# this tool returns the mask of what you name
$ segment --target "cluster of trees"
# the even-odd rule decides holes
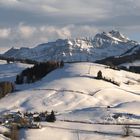
[[[55,122],[56,120],[55,114],[53,110],[52,110],[50,114],[45,114],[43,113],[36,117],[34,117],[34,121],[37,122],[38,122],[42,121],[42,117],[45,118],[44,121],[51,122]]]
[[[13,83],[8,81],[2,81],[4,82],[0,82],[0,98],[4,97],[5,95],[14,91],[15,87]]]
[[[46,121],[51,122],[57,121],[56,120],[56,119],[54,111],[51,111],[51,114],[47,116]]]
[[[11,62],[19,62],[29,64],[36,64],[39,63],[35,60],[27,59],[23,59],[11,57],[10,58],[2,56],[0,56],[1,61],[2,60],[6,60],[8,64]]]
[[[120,83],[115,81],[114,80],[109,78],[103,77],[103,80],[111,83],[115,85],[120,86]]]
[[[140,66],[132,66],[128,67],[124,66],[120,66],[118,67],[122,70],[133,72],[136,73],[140,73]]]
[[[102,72],[100,71],[98,71],[97,76],[96,78],[99,79],[101,79],[105,81],[109,82],[115,85],[120,86],[120,83],[117,82],[112,79],[108,78],[102,76]]]
[[[16,78],[16,84],[31,83],[35,82],[35,81],[39,80],[45,76],[50,72],[56,69],[57,68],[63,67],[64,66],[64,62],[62,61],[58,62],[60,61],[47,61],[49,62],[39,63],[34,65],[33,67],[29,68],[26,69],[21,72],[21,74],[17,75]]]
[[[137,73],[140,73],[140,66],[130,66],[129,69],[129,71]]]
[[[108,68],[116,70],[120,70],[118,66],[114,65],[111,61],[107,61],[106,63],[107,67]]]

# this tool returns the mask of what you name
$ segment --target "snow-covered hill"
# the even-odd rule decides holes
[[[133,137],[135,136],[139,136],[139,126],[132,126],[134,134],[134,136],[128,137],[122,137],[123,133],[123,126],[119,125],[94,125],[89,123],[97,123],[99,122],[104,123],[108,122],[113,123],[140,123],[140,75],[134,73],[128,72],[121,70],[121,71],[110,69],[104,65],[93,63],[75,63],[67,64],[62,68],[57,69],[50,73],[41,80],[37,82],[30,84],[16,85],[17,92],[10,93],[0,100],[0,114],[4,114],[10,112],[19,111],[19,110],[23,112],[26,111],[32,112],[37,111],[41,112],[46,110],[49,111],[53,110],[57,112],[56,115],[57,121],[54,123],[48,123],[42,122],[43,129],[20,129],[20,139],[31,140],[39,140],[37,139],[45,140],[46,138],[54,140],[55,139],[64,139],[71,140],[78,139],[78,137],[88,140],[92,140],[94,138],[95,140],[104,139],[112,140],[113,139],[139,139],[139,137]],[[20,73],[24,68],[31,67],[31,65],[16,63],[7,64],[0,60],[0,81],[6,80],[11,81],[15,81],[16,74]],[[99,70],[103,71],[102,72],[103,76],[113,79],[121,84],[117,86],[111,83],[102,80],[98,80],[95,78]],[[7,139],[1,134],[0,139]],[[67,120],[71,121],[73,122],[64,122]]]
[[[52,72],[42,79],[42,80],[32,84],[25,84],[18,86],[16,86],[18,91],[9,95],[5,97],[0,100],[0,112],[15,111],[19,110],[24,111],[41,111],[46,110],[50,111],[53,110],[57,111],[60,115],[57,117],[61,119],[64,117],[70,119],[72,114],[74,120],[94,121],[92,122],[100,121],[104,118],[108,117],[107,106],[110,106],[109,117],[115,113],[129,113],[134,114],[134,118],[130,119],[130,121],[140,121],[140,109],[135,106],[140,106],[140,75],[129,72],[123,71],[119,71],[106,68],[106,66],[93,63],[76,63],[72,64],[65,64],[64,68],[57,69]],[[4,79],[14,81],[16,73],[20,72],[27,65],[16,64],[0,64],[0,82]],[[120,86],[112,85],[114,84],[101,80],[94,79],[100,69],[102,72],[103,76],[113,79],[121,84]],[[77,118],[80,114],[81,118]],[[137,116],[135,119],[135,115]]]
[[[65,62],[78,61],[94,61],[98,60],[103,59],[110,56],[117,56],[123,54],[138,44],[137,42],[130,40],[126,37],[117,31],[112,30],[114,31],[100,33],[96,35],[93,39],[66,39],[65,40],[59,39],[54,42],[50,42],[42,44],[39,45],[34,48],[31,49],[27,48],[22,48],[18,49],[12,48],[6,52],[3,56],[7,57],[22,58],[20,59],[26,58],[39,61],[56,60],[64,60]]]

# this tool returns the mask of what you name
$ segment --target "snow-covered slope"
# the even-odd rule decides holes
[[[140,54],[140,45],[137,45],[133,47],[127,51],[123,54],[122,53],[121,57],[125,56],[129,56],[133,54],[134,56],[136,53],[136,56],[139,52]]]
[[[76,120],[89,121],[97,122],[98,121],[102,121],[111,116],[115,113],[124,113],[124,117],[128,118],[127,113],[135,114],[134,115],[129,121],[140,121],[140,108],[135,107],[140,105],[140,75],[128,72],[122,71],[116,71],[105,67],[107,66],[91,63],[77,63],[73,64],[65,64],[64,68],[57,69],[52,72],[42,79],[42,80],[32,84],[24,84],[17,87],[17,92],[8,95],[0,100],[0,112],[15,111],[19,110],[24,111],[42,111],[46,110],[50,111],[53,110],[57,111],[59,115],[58,118],[60,119],[64,118]],[[10,79],[14,81],[14,77],[13,73],[21,71],[21,64],[6,64],[8,65],[1,64],[0,67],[1,78],[0,81],[4,79],[5,75],[4,74],[2,79],[2,73],[4,73],[4,70],[7,66],[7,80]],[[103,76],[113,79],[121,84],[120,86],[112,85],[114,84],[101,80],[94,79],[100,69],[102,72]],[[108,113],[107,109],[107,105],[111,107]],[[16,66],[16,71],[14,70]],[[27,67],[27,65],[24,66]]]
[[[100,33],[95,36],[94,39],[64,39],[66,40],[59,39],[54,42],[52,42],[41,44],[31,49],[27,48],[23,48],[17,49],[12,48],[5,53],[4,56],[7,57],[22,58],[20,59],[26,58],[35,60],[39,61],[54,60],[64,60],[65,62],[72,61],[94,61],[105,58],[111,56],[121,55],[138,44],[137,42],[130,40],[126,37],[117,31],[112,31],[107,33],[107,32]]]
[[[25,64],[19,63],[15,63],[7,64],[5,60],[5,62],[0,60],[0,81],[13,81],[14,83],[15,79],[15,76],[21,72],[21,71],[27,67],[31,67],[32,65]]]
[[[74,140],[81,139],[91,140],[93,139],[98,140],[102,139],[113,140],[120,140],[139,139],[139,126],[131,126],[133,129],[133,135],[129,137],[121,137],[124,133],[123,126],[119,125],[109,125],[89,124],[92,123],[104,123],[108,122],[115,123],[140,123],[140,75],[134,73],[123,71],[119,71],[107,68],[106,66],[94,63],[83,63],[75,63],[67,64],[62,68],[57,69],[50,73],[41,80],[37,82],[30,84],[16,85],[17,92],[10,93],[0,100],[0,114],[16,111],[29,111],[33,112],[37,110],[38,112],[55,110],[56,114],[57,121],[55,123],[41,122],[42,129],[21,129],[19,135],[20,133],[20,139],[31,140],[46,140],[46,138],[53,140],[58,139]],[[16,63],[6,64],[0,60],[0,81],[7,80],[14,81],[17,74],[21,72],[25,68],[30,67],[31,65]],[[102,72],[103,76],[113,79],[121,84],[117,86],[111,83],[102,80],[98,80],[95,78],[99,70],[103,71]],[[5,140],[9,139],[0,134],[0,139]],[[4,128],[0,128],[1,133],[3,129]]]

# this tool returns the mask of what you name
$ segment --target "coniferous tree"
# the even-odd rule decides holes
[[[48,122],[52,122],[56,121],[56,118],[53,110],[52,110],[50,115],[48,116],[47,120]]]
[[[23,84],[23,76],[22,75],[18,75],[17,74],[15,83],[18,84]]]
[[[7,58],[7,64],[11,63],[10,62],[9,58],[8,60]]]
[[[18,76],[17,74],[15,83],[18,84],[19,84],[19,74]]]
[[[63,59],[60,63],[60,67],[63,67],[64,66],[64,62]]]
[[[102,72],[100,70],[97,74],[97,79],[102,79]]]

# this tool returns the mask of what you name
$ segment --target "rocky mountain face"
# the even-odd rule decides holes
[[[113,30],[109,32],[97,33],[93,39],[84,38],[70,39],[59,39],[54,42],[50,42],[42,44],[40,44],[34,48],[22,48],[18,49],[12,48],[2,55],[2,56],[10,58],[27,59],[35,60],[40,62],[44,61],[53,60],[62,60],[66,62],[83,61],[95,61],[104,59],[108,57],[120,56],[121,55],[131,54],[135,52],[135,50],[139,49],[140,47],[133,48],[136,46],[139,46],[137,42],[129,39],[120,33],[120,32]]]

